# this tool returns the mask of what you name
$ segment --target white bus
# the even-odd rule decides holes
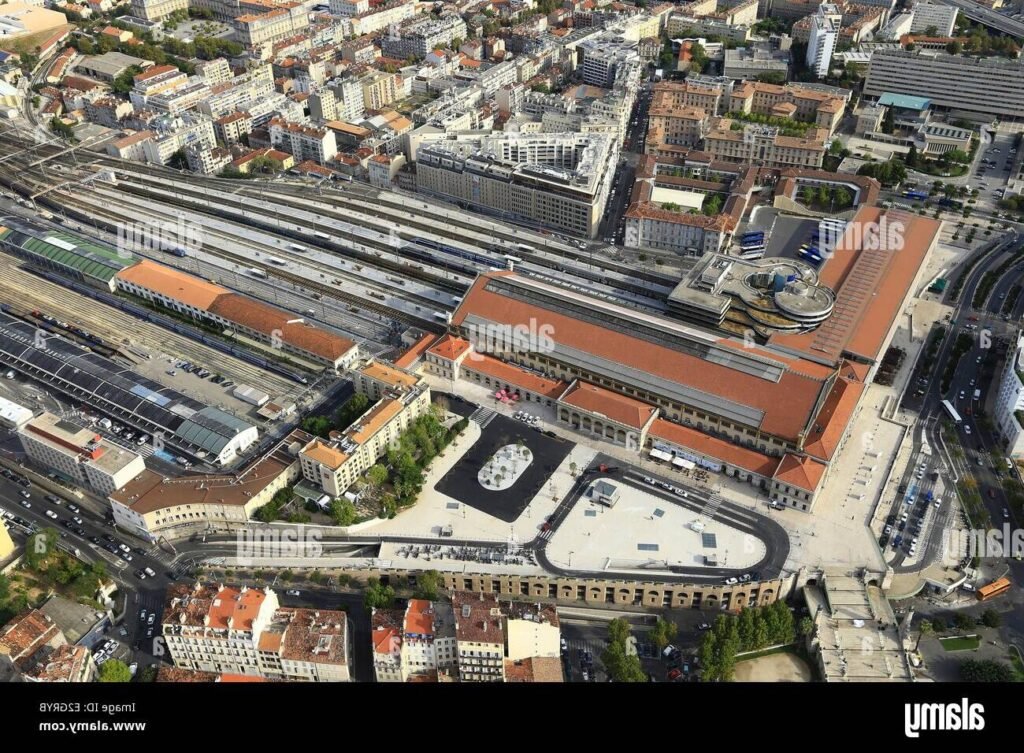
[[[306,247],[292,242],[289,246],[290,250],[300,253],[304,253],[308,250]],[[323,234],[317,233],[315,235],[321,235]]]
[[[520,253],[526,253],[535,252],[536,250],[535,248],[526,244],[519,243],[516,247]]]
[[[949,416],[956,424],[961,424],[962,419],[949,400],[943,400],[942,405]]]
[[[281,259],[274,257],[266,257],[265,260],[268,263],[273,264],[279,266],[285,266],[287,262]]]
[[[268,277],[267,273],[264,269],[258,268],[251,268],[247,271],[253,276],[265,279]]]

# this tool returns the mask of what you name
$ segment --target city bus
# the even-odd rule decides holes
[[[977,597],[979,601],[984,601],[1004,593],[1010,589],[1011,583],[1008,578],[1002,577],[985,586],[982,587],[977,590]]]
[[[265,258],[265,262],[279,266],[285,266],[287,262],[275,257],[269,256]]]
[[[289,244],[289,249],[295,252],[302,253],[307,251],[307,247],[294,243]],[[325,234],[317,233],[319,235],[323,235],[323,237],[327,237]]]
[[[942,405],[949,416],[956,424],[961,424],[962,419],[949,400],[943,400]]]

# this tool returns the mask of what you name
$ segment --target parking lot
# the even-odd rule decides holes
[[[801,244],[807,243],[818,225],[818,220],[781,214],[769,209],[760,209],[756,215],[757,219],[746,228],[744,232],[763,231],[767,234],[767,244],[765,248],[765,256],[775,256],[786,259],[796,259]]]
[[[481,437],[435,487],[441,493],[507,523],[515,521],[534,497],[539,493],[556,468],[560,465],[572,449],[572,444],[561,439],[549,437],[519,421],[496,414],[482,431]],[[506,445],[514,445],[520,440],[533,452],[533,461],[524,469],[511,487],[500,491],[485,488],[478,480],[478,472],[498,449]]]
[[[158,357],[154,355],[152,359],[143,361],[135,367],[135,371],[159,383],[164,384],[203,403],[228,411],[240,417],[247,417],[251,419],[255,416],[255,407],[235,397],[231,392],[240,384],[218,373],[214,365],[194,362],[169,356]],[[199,376],[199,369],[205,369],[207,373],[206,377]],[[219,377],[225,380],[218,383],[213,380]],[[191,367],[197,371],[189,372],[185,366]]]

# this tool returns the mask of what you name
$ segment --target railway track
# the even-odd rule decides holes
[[[389,306],[354,295],[299,275],[268,265],[265,270],[269,278],[274,278],[343,302],[349,305],[377,313],[387,318],[395,320],[430,331],[440,333],[443,329],[436,321],[404,313]],[[100,215],[110,217],[109,213],[102,213],[90,207],[95,214],[91,216],[78,210],[73,210],[74,218],[88,225],[92,222],[101,227],[107,232],[116,233],[119,219],[107,219]],[[252,260],[223,248],[218,248],[216,255],[228,261],[244,266],[252,265]],[[71,206],[64,204],[61,208],[67,213]]]

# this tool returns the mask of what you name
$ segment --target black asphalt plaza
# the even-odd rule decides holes
[[[483,429],[480,438],[448,473],[435,486],[436,490],[468,506],[486,513],[504,522],[511,522],[517,519],[531,500],[541,491],[554,471],[564,460],[574,446],[572,442],[547,436],[513,419],[498,415]],[[503,446],[517,443],[520,438],[533,453],[533,461],[510,488],[502,491],[490,490],[480,484],[477,476],[487,459]]]

